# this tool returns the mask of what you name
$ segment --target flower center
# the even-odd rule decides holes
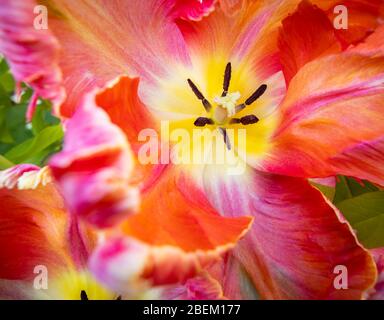
[[[267,88],[267,84],[263,84],[256,89],[243,103],[238,104],[237,102],[242,95],[238,92],[228,93],[231,77],[232,70],[231,63],[228,62],[225,69],[222,95],[214,98],[214,102],[217,103],[213,109],[211,104],[205,97],[191,79],[187,80],[190,87],[195,95],[202,103],[207,113],[212,115],[208,117],[199,117],[194,121],[194,125],[198,127],[203,127],[207,125],[214,125],[218,126],[223,135],[224,140],[229,150],[230,148],[230,144],[226,131],[222,126],[226,124],[237,124],[248,125],[257,123],[259,121],[258,117],[252,114],[239,118],[233,117],[239,112],[254,102],[263,95]]]

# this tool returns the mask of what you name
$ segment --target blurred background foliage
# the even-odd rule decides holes
[[[60,150],[62,143],[63,133],[61,125],[59,120],[51,115],[51,106],[49,101],[39,99],[37,108],[34,116],[32,122],[27,124],[25,116],[27,107],[33,91],[22,83],[21,88],[21,94],[18,100],[15,94],[15,82],[10,72],[6,61],[0,57],[0,169],[5,169],[15,164],[24,163],[31,163],[41,166],[45,165],[47,160],[51,154]]]
[[[29,163],[44,166],[51,155],[59,151],[62,147],[63,131],[59,120],[52,115],[50,101],[39,100],[36,112],[31,123],[26,123],[25,117],[27,106],[32,94],[32,90],[23,84],[20,101],[16,101],[15,92],[15,82],[10,72],[6,61],[0,57],[0,170],[22,163]],[[311,182],[317,188],[340,210],[356,232],[359,240],[366,248],[375,248],[384,247],[384,190],[367,181],[358,181],[350,177],[338,176],[336,186],[331,187]]]

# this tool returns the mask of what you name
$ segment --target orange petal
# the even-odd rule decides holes
[[[372,56],[379,55],[384,55],[384,43],[382,40],[384,37],[384,25],[380,25],[369,37],[366,38],[364,42],[355,47],[351,49],[351,51],[363,54]]]
[[[144,165],[138,161],[138,153],[140,149],[144,144],[148,145],[148,141],[139,141],[138,137],[142,131],[150,129],[157,134],[159,131],[159,125],[148,110],[139,97],[138,93],[139,85],[139,78],[130,78],[126,76],[121,76],[111,82],[103,89],[96,94],[95,100],[96,104],[104,110],[108,115],[112,123],[116,125],[124,132],[133,152],[133,164],[134,168],[131,175],[130,179],[133,184],[140,183],[141,189],[144,189],[156,180],[158,176],[165,167],[161,164],[155,164],[149,163]],[[160,155],[160,149],[156,146],[158,152]]]
[[[241,217],[234,219],[221,217],[211,206],[202,191],[197,186],[190,175],[173,167],[168,167],[161,175],[156,183],[144,193],[139,213],[131,217],[122,224],[122,230],[127,235],[135,237],[149,244],[157,246],[173,245],[187,252],[194,252],[198,250],[209,251],[215,251],[232,247],[237,241],[248,229],[252,219],[248,217]]]
[[[319,57],[341,51],[341,46],[336,37],[333,26],[324,12],[315,6],[304,0],[298,7],[296,12],[283,20],[279,36],[279,41],[280,59],[287,84],[302,66],[311,61]]]
[[[302,68],[290,84],[286,98],[281,108],[281,125],[272,142],[274,147],[267,156],[263,167],[272,172],[290,175],[309,177],[325,177],[341,174],[369,180],[376,183],[384,185],[384,171],[381,164],[384,159],[383,141],[384,137],[383,125],[384,117],[382,105],[384,98],[384,57],[370,57],[347,52],[341,54],[322,58],[308,64]]]
[[[219,216],[209,204],[201,191],[187,175],[174,168],[167,168],[161,175],[156,183],[143,193],[140,210],[137,214],[130,217],[121,225],[121,232],[118,239],[107,240],[95,254],[93,259],[92,268],[100,280],[116,290],[125,283],[141,283],[145,281],[153,285],[173,284],[183,282],[197,274],[207,264],[218,259],[220,254],[234,247],[236,243],[245,233],[249,229],[252,219],[248,217],[226,218]],[[122,271],[116,273],[117,268]]]
[[[380,0],[325,0],[312,0],[311,2],[317,5],[326,12],[330,21],[333,22],[336,17],[340,14],[339,12],[335,13],[334,8],[339,5],[342,5],[346,7],[348,11],[348,29],[335,29],[335,33],[343,45],[343,48],[347,48],[348,46],[356,44],[363,40],[379,26],[381,20],[384,16],[384,3]]]
[[[248,288],[255,287],[258,295],[265,299],[360,299],[368,289],[372,287],[376,279],[376,268],[370,253],[359,244],[349,225],[342,219],[340,213],[326,200],[322,194],[303,179],[272,175],[257,172],[250,168],[243,176],[216,176],[216,170],[206,170],[205,183],[208,197],[221,214],[230,217],[237,217],[241,211],[251,213],[255,219],[250,231],[232,252],[235,258],[240,262],[241,268],[231,260],[224,260],[232,269],[226,269],[225,277],[218,278],[223,286],[225,296],[229,298],[255,298],[255,293]],[[348,289],[338,290],[334,285],[335,275],[334,270],[337,265],[344,265],[348,271]]]

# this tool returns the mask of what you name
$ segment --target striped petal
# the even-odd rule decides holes
[[[89,222],[100,227],[106,227],[116,223],[124,217],[134,212],[138,203],[138,191],[136,187],[130,185],[130,175],[133,165],[131,151],[125,136],[121,130],[111,122],[107,114],[95,104],[95,94],[90,94],[85,97],[75,114],[66,124],[66,134],[63,151],[53,157],[50,164],[54,177],[59,184],[70,209],[74,214],[83,218]]]
[[[60,66],[63,73],[64,85],[69,96],[61,110],[61,115],[65,117],[71,116],[80,99],[80,95],[96,87],[103,87],[107,81],[111,80],[124,73],[140,77],[147,82],[154,82],[158,77],[168,73],[169,56],[175,62],[188,63],[188,57],[184,42],[173,20],[174,16],[173,11],[175,2],[154,0],[144,1],[137,0],[129,1],[114,1],[88,0],[79,2],[75,0],[61,1],[50,0],[42,2],[48,6],[50,15],[49,20],[51,29],[61,46]]]
[[[217,177],[217,170],[207,170],[205,177],[205,185],[209,199],[224,216],[237,216],[241,212],[250,212],[255,218],[251,231],[241,240],[233,252],[234,257],[240,262],[241,268],[229,260],[235,271],[227,270],[227,278],[221,279],[225,295],[230,298],[254,297],[254,293],[248,288],[254,286],[261,297],[265,299],[361,299],[364,293],[374,285],[376,278],[376,267],[370,254],[357,241],[350,227],[341,217],[340,213],[324,198],[320,192],[311,186],[306,180],[260,173],[250,168],[243,176]],[[336,275],[335,268],[340,265],[345,266],[348,271],[348,289],[338,290],[334,283]],[[251,284],[238,286],[244,281],[244,273]]]
[[[303,67],[291,82],[285,99],[281,107],[281,121],[280,126],[272,140],[272,148],[263,165],[266,170],[276,173],[307,177],[324,177],[341,174],[369,180],[375,183],[384,185],[384,172],[381,164],[384,159],[383,141],[384,137],[383,123],[384,75],[384,56],[371,57],[350,52],[346,52],[342,54],[325,57],[312,62]]]
[[[35,91],[35,99],[32,99],[33,103],[29,105],[28,116],[28,120],[31,120],[36,103],[36,97],[38,96],[52,101],[56,111],[65,98],[65,93],[61,83],[62,75],[58,65],[59,61],[59,45],[49,29],[37,29],[35,26],[39,20],[38,14],[41,15],[40,10],[35,1],[31,0],[22,1],[2,0],[0,3],[0,53],[4,54],[9,64],[13,75],[18,82],[25,82],[31,86]]]
[[[226,218],[219,216],[209,204],[204,195],[194,183],[192,178],[174,168],[167,168],[152,187],[142,193],[142,203],[138,213],[130,217],[120,225],[119,230],[115,229],[108,234],[106,240],[96,251],[91,260],[91,268],[99,280],[114,290],[120,292],[126,290],[138,290],[142,286],[146,287],[182,283],[199,274],[202,269],[210,263],[219,259],[220,255],[232,248],[250,227],[251,219],[248,217]]]

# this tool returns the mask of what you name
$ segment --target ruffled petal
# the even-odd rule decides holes
[[[384,56],[372,57],[347,52],[342,54],[325,57],[310,63],[303,67],[291,82],[285,99],[281,108],[281,121],[280,126],[272,140],[272,148],[261,167],[269,171],[282,174],[309,177],[324,177],[341,174],[369,180],[384,185],[384,173],[382,163],[384,159],[383,141],[384,135],[383,125],[384,117],[383,109],[384,91]]]
[[[124,134],[116,125],[112,124],[107,114],[100,108],[95,105],[95,95],[91,93],[85,97],[74,116],[66,124],[66,134],[63,151],[54,156],[50,162],[50,166],[54,176],[58,182],[71,211],[76,215],[84,218],[89,222],[100,227],[110,226],[129,214],[133,213],[138,204],[138,189],[130,184],[130,177],[133,167],[132,155],[128,143]]]
[[[252,229],[233,251],[234,256],[241,264],[260,296],[265,299],[360,299],[366,291],[374,285],[376,278],[376,267],[370,254],[357,241],[350,227],[341,217],[338,211],[326,200],[322,194],[303,179],[272,175],[257,172],[250,168],[243,176],[217,176],[217,169],[208,170],[204,176],[208,197],[221,214],[228,216],[238,216],[239,212],[250,212],[255,218]],[[335,277],[339,274],[334,271],[337,265],[344,265],[348,271],[348,289],[337,290],[334,285]],[[238,298],[241,293],[233,284],[224,281],[224,295],[232,299],[230,293],[234,292]],[[230,280],[240,282],[242,272]],[[247,286],[243,286],[243,297]]]
[[[279,36],[279,55],[287,84],[302,66],[316,58],[341,51],[341,46],[336,37],[333,25],[329,20],[326,14],[322,10],[306,1],[303,1],[298,7],[296,12],[283,20]]]
[[[205,265],[218,259],[222,253],[234,247],[236,243],[249,229],[252,219],[248,217],[226,218],[219,216],[207,201],[202,191],[198,189],[193,180],[185,171],[181,172],[175,168],[170,167],[164,171],[154,185],[142,193],[142,202],[138,213],[131,216],[120,225],[119,239],[108,240],[95,255],[92,269],[100,280],[116,290],[123,290],[117,286],[131,283],[131,287],[135,287],[134,283],[146,282],[153,286],[168,284],[181,283],[198,274]],[[118,273],[108,270],[122,270]],[[111,234],[116,234],[116,228]]]
[[[0,266],[0,279],[32,281],[36,275],[34,271],[35,267],[43,265],[48,268],[49,274],[52,278],[66,268],[74,266],[70,256],[70,249],[66,243],[69,225],[67,213],[61,196],[52,182],[47,168],[40,169],[34,166],[21,165],[9,169],[0,173],[0,199],[2,206],[0,213],[0,258],[2,262]],[[34,283],[29,283],[30,288]]]
[[[80,1],[72,0],[63,2],[54,0],[43,2],[48,6],[50,14],[49,18],[50,28],[58,40],[61,46],[60,66],[63,73],[64,84],[68,94],[68,98],[61,110],[61,115],[65,117],[71,116],[79,102],[80,95],[96,87],[102,87],[106,82],[115,78],[120,74],[127,73],[133,76],[138,76],[146,82],[154,82],[159,77],[169,72],[167,67],[171,56],[172,61],[187,64],[189,60],[184,41],[173,20],[174,18],[172,12],[174,1],[162,1],[156,0],[142,1],[138,0],[128,1]]]
[[[187,280],[184,285],[173,287],[166,288],[162,293],[160,298],[167,300],[220,300],[224,299],[223,292],[221,287],[218,281],[213,278],[206,273],[204,273],[198,276]]]
[[[6,58],[9,64],[13,75],[18,82],[25,82],[31,86],[35,91],[35,97],[39,96],[52,101],[56,111],[65,98],[65,93],[62,83],[62,77],[60,69],[58,65],[59,61],[59,45],[49,29],[37,29],[34,27],[35,21],[38,17],[39,10],[34,13],[34,10],[37,6],[36,2],[31,0],[22,1],[2,0],[0,10],[0,51]],[[36,98],[29,108],[28,120],[31,120],[36,102]]]

